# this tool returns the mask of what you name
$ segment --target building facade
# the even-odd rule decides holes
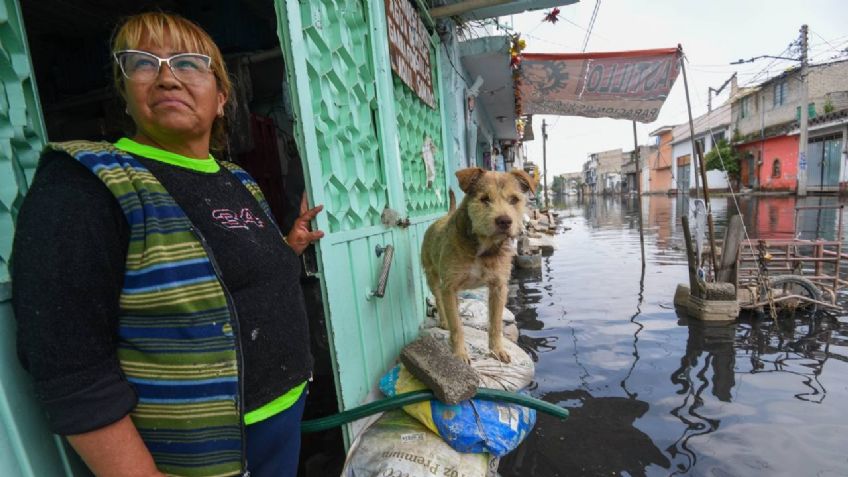
[[[697,184],[699,189],[703,187],[696,156],[693,152],[692,136],[689,122],[674,126],[672,133],[672,174],[676,180],[675,188],[678,193],[687,194],[693,192]],[[728,102],[716,109],[698,117],[693,120],[694,130],[694,141],[702,152],[702,159],[720,140],[730,140],[731,104]],[[721,191],[729,189],[729,181],[725,172],[717,170],[711,170],[706,173],[708,189]]]
[[[743,186],[759,190],[778,191],[797,191],[800,169],[804,168],[807,191],[816,192],[833,192],[845,188],[845,155],[846,133],[839,115],[848,108],[848,60],[809,66],[807,79],[809,127],[806,164],[798,164],[798,121],[800,117],[801,78],[799,69],[795,68],[768,80],[756,87],[738,93],[732,103],[732,119],[735,145],[740,152],[741,180]]]
[[[667,194],[676,191],[673,170],[672,144],[673,134],[673,126],[664,126],[651,132],[650,135],[655,141],[656,150],[648,156],[646,164],[648,171],[648,184],[645,190],[646,193],[657,194]]]
[[[644,194],[648,192],[650,172],[647,166],[649,159],[656,154],[657,150],[656,146],[650,145],[639,145],[637,155],[636,150],[622,153],[624,162],[621,169],[623,180],[621,188],[621,192],[626,193],[636,193],[640,191]],[[639,167],[637,167],[636,160],[638,156],[639,162]]]

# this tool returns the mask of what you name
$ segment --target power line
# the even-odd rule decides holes
[[[767,72],[777,61],[781,61],[781,58],[775,58],[768,64],[758,73],[751,79],[746,83],[745,87],[755,83],[763,73]],[[773,56],[781,57],[791,49],[794,47],[795,42],[791,42],[780,54]]]
[[[824,38],[816,32],[811,30],[809,31],[821,39],[826,44],[832,48],[830,49],[834,49],[833,45],[826,39]]]
[[[602,0],[596,0],[595,6],[590,20],[588,29],[584,38],[584,39],[581,51],[585,52],[590,38],[592,33],[593,27],[595,23],[598,13],[601,1]]]
[[[573,45],[569,45],[562,43],[552,41],[526,33],[522,33],[522,36],[529,38],[547,43],[558,46],[568,49],[573,49],[574,47]]]

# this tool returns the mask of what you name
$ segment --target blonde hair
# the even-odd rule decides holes
[[[211,58],[210,66],[219,90],[225,94],[229,102],[232,86],[221,52],[210,36],[197,24],[179,15],[161,12],[147,12],[126,18],[116,29],[112,37],[111,52],[116,52],[129,49],[138,49],[143,39],[157,47],[169,46],[181,51],[204,54]],[[218,117],[213,121],[210,143],[210,149],[221,150],[226,147],[226,126],[224,117]],[[118,64],[113,62],[113,82],[120,96],[125,99],[125,79]]]

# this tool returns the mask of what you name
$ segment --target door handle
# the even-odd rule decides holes
[[[368,298],[376,297],[380,298],[384,297],[386,287],[388,282],[388,278],[394,253],[394,246],[390,244],[383,247],[378,244],[375,248],[375,253],[379,258],[382,254],[383,259],[376,289],[369,291]]]

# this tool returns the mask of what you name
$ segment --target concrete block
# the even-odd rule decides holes
[[[541,254],[535,254],[533,255],[515,255],[514,262],[516,267],[522,269],[540,269],[542,264],[542,258]]]
[[[428,335],[420,338],[406,346],[401,353],[400,360],[412,374],[426,385],[440,401],[452,405],[468,399],[474,396],[480,381],[477,373],[471,366],[455,356],[447,345]]]
[[[726,301],[731,300],[735,301],[737,299],[735,286],[731,283],[709,282],[711,283],[706,283],[705,292],[706,290],[705,299],[708,300],[724,300]]]
[[[735,295],[735,288],[730,284],[734,289],[733,300],[719,299],[721,300],[709,299],[703,299],[691,295],[689,287],[683,284],[679,284],[675,292],[674,299],[674,303],[675,309],[678,314],[704,321],[733,321],[737,319],[740,311],[740,307]],[[726,291],[726,287],[718,287],[722,292],[722,297]],[[707,285],[716,285],[709,282]]]
[[[528,254],[530,247],[530,240],[526,235],[522,235],[518,240],[516,250],[519,255]]]

